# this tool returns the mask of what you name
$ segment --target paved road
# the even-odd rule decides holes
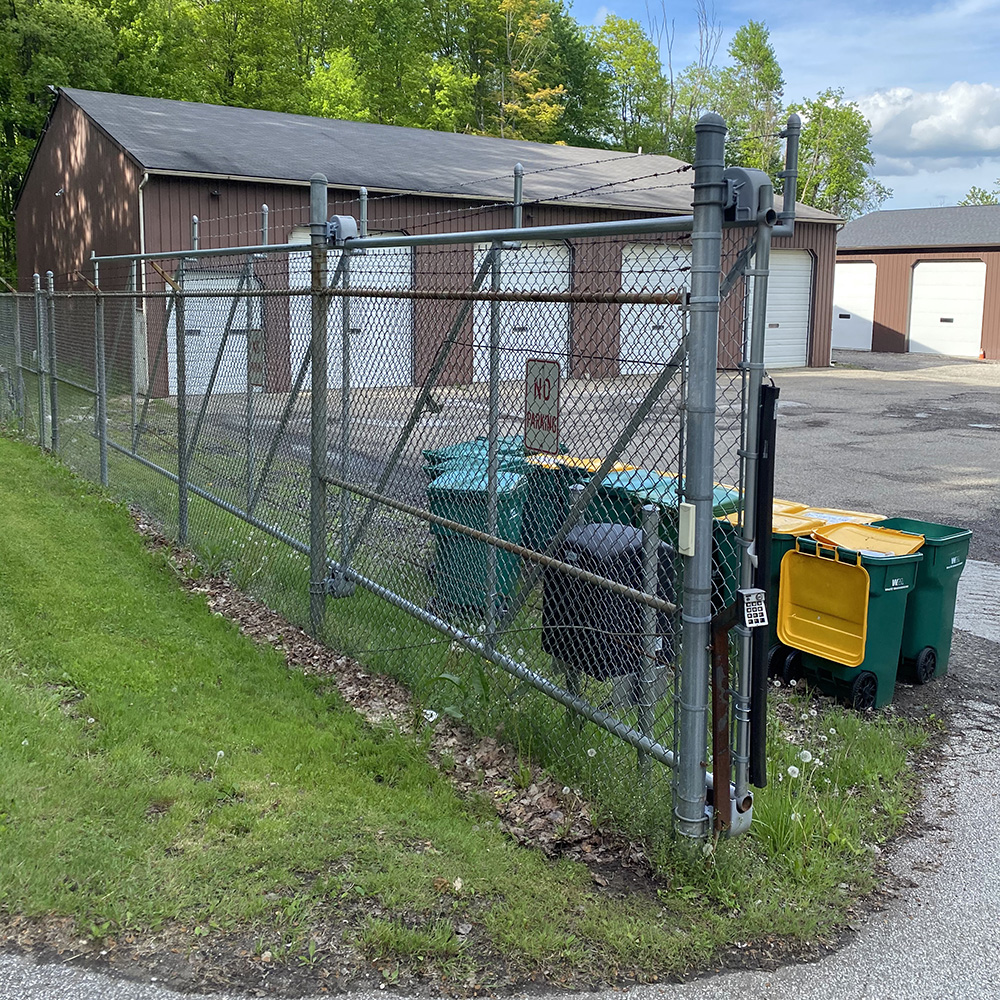
[[[787,966],[772,972],[725,973],[682,984],[633,989],[630,1000],[707,1000],[730,994],[746,1000],[994,1000],[1000,993],[997,930],[1000,925],[1000,855],[995,846],[1000,820],[1000,565],[1000,366],[921,357],[850,355],[844,352],[838,361],[871,367],[780,374],[782,408],[779,435],[779,495],[973,526],[976,531],[973,554],[961,581],[952,664],[946,683],[953,720],[952,735],[941,755],[940,769],[921,806],[926,822],[923,835],[902,845],[889,862],[907,886],[886,910],[872,915],[848,945],[817,963]],[[177,995],[153,983],[128,983],[63,965],[38,967],[22,957],[0,956],[0,1000],[176,1000]]]

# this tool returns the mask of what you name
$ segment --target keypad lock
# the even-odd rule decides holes
[[[746,627],[751,629],[768,625],[766,592],[759,588],[748,588],[739,590],[743,605],[744,619]]]

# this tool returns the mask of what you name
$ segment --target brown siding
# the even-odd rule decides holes
[[[19,288],[30,290],[33,272],[54,271],[58,288],[84,287],[74,275],[79,268],[92,277],[88,261],[93,251],[104,254],[128,252],[138,248],[137,188],[142,174],[121,148],[101,133],[77,107],[64,99],[59,100],[36,153],[16,210]]]
[[[918,262],[931,261],[981,260],[986,263],[986,272],[982,343],[987,358],[1000,358],[1000,249],[982,247],[957,250],[944,249],[871,251],[839,250],[837,259],[843,261],[871,261],[877,265],[872,350],[878,352],[903,353],[908,350],[909,311],[913,268]],[[832,302],[830,313],[832,321]]]

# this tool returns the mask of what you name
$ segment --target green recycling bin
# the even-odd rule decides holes
[[[777,632],[781,643],[800,652],[801,672],[823,691],[858,709],[882,707],[892,699],[897,674],[908,596],[913,590],[922,552],[901,556],[870,552],[862,552],[798,537],[792,550],[785,554],[781,563]]]
[[[873,525],[924,536],[923,559],[918,568],[915,589],[908,599],[902,639],[900,674],[901,679],[922,684],[946,673],[950,654],[959,579],[967,559],[972,532],[967,529],[907,518],[886,518]]]
[[[436,541],[437,557],[434,576],[438,599],[456,607],[486,608],[488,602],[486,584],[489,545],[452,529],[432,524],[431,529]],[[427,487],[431,513],[481,531],[487,530],[488,485],[486,470],[465,467],[451,469],[436,477]],[[526,477],[519,473],[501,470],[497,476],[497,537],[519,544],[526,493]],[[509,597],[518,583],[520,571],[520,556],[497,549],[497,600]]]
[[[488,440],[484,435],[474,439],[450,444],[434,449],[427,449],[422,452],[425,461],[432,466],[459,460],[478,461],[481,456],[484,463],[488,454]],[[499,437],[497,444],[498,455],[524,457],[524,441],[521,435]]]
[[[487,471],[488,456],[485,451],[481,454],[473,452],[463,455],[454,455],[442,461],[426,463],[423,467],[423,471],[428,482],[432,482],[444,472],[463,469],[483,472]],[[498,452],[498,471],[526,472],[524,456],[512,453]]]

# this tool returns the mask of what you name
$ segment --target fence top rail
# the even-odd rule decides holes
[[[672,232],[690,232],[693,225],[693,216],[672,216],[574,224],[412,235],[387,235],[347,239],[342,246],[353,249],[384,248],[565,239]],[[142,254],[92,255],[91,263],[192,259],[236,255],[301,252],[309,252],[309,243],[285,243],[224,248],[167,251]]]

